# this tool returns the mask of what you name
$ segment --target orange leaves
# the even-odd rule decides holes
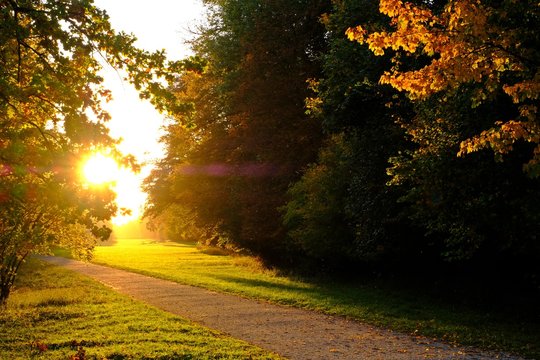
[[[520,114],[526,118],[522,121],[514,120],[510,120],[504,123],[499,121],[495,125],[497,126],[481,132],[480,134],[461,142],[458,156],[462,156],[486,148],[490,148],[494,151],[496,160],[502,161],[502,155],[507,154],[513,150],[516,142],[520,141],[537,145],[533,151],[532,156],[527,163],[523,165],[523,170],[528,173],[530,177],[540,177],[540,126],[536,120],[537,107],[533,106],[524,106],[520,106]]]
[[[420,48],[425,54],[432,55],[442,52],[442,46],[448,42],[444,34],[430,31],[430,28],[441,22],[429,11],[398,0],[380,0],[380,11],[392,18],[391,22],[397,29],[392,33],[380,32],[369,34],[360,26],[346,30],[349,39],[368,44],[369,48],[376,55],[383,55],[385,49],[400,50],[410,53],[416,53]],[[381,78],[381,82],[389,84],[402,91],[407,91],[414,97],[423,97],[441,89],[439,85],[432,86],[431,77],[437,71],[427,68],[422,72],[416,72],[402,73],[394,69],[391,73],[387,73]],[[440,78],[437,84],[441,83]]]
[[[374,52],[375,55],[380,56],[384,55],[384,48],[386,48],[390,46],[391,40],[387,34],[383,32],[384,33],[377,33],[370,35],[367,41],[370,50]]]
[[[365,37],[367,35],[367,31],[364,29],[359,24],[359,26],[352,28],[350,28],[346,30],[346,34],[349,40],[352,41],[356,41],[362,44],[364,43]]]
[[[425,98],[432,94],[441,90],[450,82],[453,80],[448,77],[448,74],[438,71],[437,66],[429,66],[417,71],[404,73],[395,71],[391,72],[385,72],[380,79],[380,83],[384,84],[388,84],[400,91],[407,91],[412,99],[418,99]],[[434,60],[435,65],[439,60]],[[425,80],[429,78],[429,82]]]
[[[481,1],[477,0],[456,0],[450,2],[445,9],[445,11],[442,17],[446,27],[449,31],[454,31],[461,32],[465,29],[469,33],[477,37],[484,35],[486,29],[487,19],[489,12],[487,8],[482,5]]]
[[[359,26],[355,28],[349,28],[346,33],[350,40],[354,40],[362,43],[366,42],[375,55],[384,55],[384,49],[391,48],[394,50],[402,49],[413,54],[423,44],[428,44],[428,48],[429,52],[433,52],[431,34],[427,31],[426,24],[434,24],[434,18],[430,11],[417,8],[397,0],[382,0],[380,6],[380,11],[392,18],[392,24],[396,26],[396,31],[392,33],[382,32],[373,33],[368,35],[366,30]]]
[[[540,127],[539,125],[531,122],[510,120],[504,123],[500,122],[496,123],[497,127],[486,130],[479,135],[464,141],[460,144],[460,150],[457,156],[463,156],[466,154],[477,151],[484,148],[490,147],[495,153],[498,160],[502,159],[501,155],[506,154],[513,150],[513,145],[516,141],[521,140],[531,143],[540,144]],[[531,172],[539,169],[534,169],[540,162],[540,145],[538,145],[534,150],[533,158],[528,163],[524,165],[524,170]]]
[[[540,72],[532,59],[538,56],[535,49],[524,49],[525,40],[521,36],[531,30],[519,24],[511,28],[502,27],[512,23],[506,20],[508,13],[506,8],[492,8],[485,6],[481,0],[450,0],[442,12],[435,14],[429,8],[398,0],[380,0],[380,12],[388,16],[394,31],[369,33],[360,26],[346,30],[350,40],[366,44],[375,55],[384,55],[385,50],[401,51],[407,54],[423,54],[431,60],[421,68],[405,71],[396,66],[382,75],[380,81],[408,94],[412,100],[425,99],[441,91],[456,89],[463,84],[472,83],[480,84],[471,101],[474,107],[489,99],[490,95],[502,90],[511,97],[519,112],[519,118],[501,123],[471,139],[464,141],[461,146],[460,156],[489,146],[498,154],[508,153],[517,140],[540,144],[540,130],[537,119],[538,103],[540,96]],[[540,149],[536,150],[533,161],[540,162]],[[502,79],[512,79],[512,85]],[[529,7],[526,11],[539,11]]]
[[[389,16],[395,28],[393,32],[377,32],[369,34],[360,26],[346,30],[349,39],[368,44],[375,55],[383,55],[385,49],[402,50],[411,54],[419,52],[432,58],[431,63],[416,71],[401,72],[393,68],[391,76],[384,75],[380,82],[389,84],[402,91],[406,91],[413,99],[424,98],[444,89],[453,87],[465,82],[480,82],[493,71],[507,71],[512,60],[510,55],[500,50],[500,45],[486,46],[492,40],[487,29],[487,17],[490,12],[476,0],[456,0],[449,3],[442,14],[436,16],[428,9],[397,0],[380,0],[380,11]]]
[[[414,6],[410,3],[399,0],[381,0],[380,2],[379,9],[381,13],[386,15],[395,20],[403,21],[412,23],[425,22],[431,21],[433,16],[431,11]]]
[[[540,71],[538,71],[533,79],[527,80],[522,81],[510,86],[511,85],[504,85],[503,88],[506,94],[512,97],[513,103],[520,103],[528,99],[534,100],[538,100],[540,96]]]
[[[391,0],[389,1],[381,1],[379,7],[380,12],[390,17],[394,17],[398,16],[400,12],[402,12],[403,7],[404,5],[402,1],[396,0]]]

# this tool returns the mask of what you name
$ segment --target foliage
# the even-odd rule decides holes
[[[20,265],[31,252],[46,251],[53,242],[68,243],[85,251],[93,246],[94,242],[87,230],[94,236],[105,239],[111,231],[103,224],[116,212],[113,193],[108,188],[94,189],[83,186],[77,176],[79,162],[91,151],[106,149],[126,165],[135,166],[133,157],[121,156],[114,148],[116,142],[109,137],[105,124],[110,117],[101,105],[110,98],[110,93],[105,87],[99,73],[103,62],[125,72],[127,77],[140,91],[142,98],[149,98],[158,110],[179,112],[185,108],[162,84],[161,80],[173,80],[174,73],[194,64],[190,61],[167,63],[163,52],[147,53],[134,47],[135,37],[111,29],[106,13],[98,9],[88,0],[73,2],[8,0],[0,2],[0,224],[0,304],[5,301]]]
[[[451,0],[406,2],[383,0],[381,6],[369,0],[336,0],[331,2],[271,1],[206,1],[209,8],[208,24],[193,43],[194,52],[205,62],[204,72],[186,72],[176,80],[175,93],[180,102],[193,104],[192,110],[173,117],[163,139],[168,152],[146,183],[149,199],[147,215],[179,229],[193,228],[211,244],[227,244],[247,248],[269,259],[297,268],[309,264],[313,270],[325,272],[332,267],[344,269],[354,276],[360,269],[403,273],[411,271],[452,274],[467,270],[483,274],[482,283],[514,284],[524,280],[538,290],[540,185],[536,177],[538,122],[536,115],[538,58],[538,6],[532,2]],[[365,47],[349,40],[346,36],[367,43]]]
[[[325,147],[321,152],[319,162],[310,166],[304,173],[302,179],[294,184],[289,190],[290,200],[287,205],[284,217],[284,222],[290,230],[289,235],[308,256],[319,260],[324,264],[342,264],[350,258],[354,258],[355,253],[353,249],[354,229],[351,228],[343,203],[346,198],[350,177],[351,169],[351,149],[344,142],[343,137],[336,137],[331,140],[332,144]]]
[[[32,259],[21,272],[6,308],[0,314],[0,330],[2,337],[0,348],[0,357],[4,359],[24,359],[33,358],[56,359],[75,359],[76,354],[84,354],[86,359],[224,359],[252,358],[257,359],[278,359],[278,356],[249,345],[244,342],[227,337],[222,334],[194,324],[188,320],[175,316],[121,295],[89,278],[55,266],[47,265]]]
[[[538,74],[538,4],[531,2],[454,1],[413,4],[400,1],[380,1],[380,13],[389,16],[392,32],[363,26],[347,29],[348,38],[367,44],[376,55],[383,55],[387,49],[393,50],[393,66],[381,76],[380,82],[406,92],[416,105],[416,115],[398,121],[416,147],[391,158],[391,184],[398,185],[407,191],[402,199],[410,204],[408,211],[411,220],[425,229],[430,240],[424,247],[448,260],[469,261],[494,266],[503,258],[511,264],[509,273],[522,277],[539,273],[535,264],[540,255],[536,237],[539,232],[538,205],[539,183],[520,174],[520,161],[531,178],[537,176],[538,148],[538,121],[536,117]],[[488,147],[495,151],[495,161],[480,150]],[[477,152],[459,159],[455,155]]]
[[[308,94],[306,80],[318,72],[317,54],[324,45],[324,29],[318,20],[326,5],[324,1],[206,1],[209,8],[208,24],[200,30],[200,35],[192,42],[195,53],[207,63],[203,74],[188,73],[178,79],[176,87],[178,97],[194,105],[194,112],[176,117],[168,127],[168,132],[163,139],[168,154],[148,180],[146,188],[150,195],[147,216],[153,216],[169,209],[171,205],[186,207],[192,211],[199,227],[207,230],[221,239],[227,239],[238,246],[277,257],[282,246],[284,232],[277,207],[284,205],[287,186],[296,177],[299,170],[314,158],[320,136],[320,126],[304,114],[304,100]]]
[[[408,93],[414,99],[422,99],[444,90],[451,90],[472,82],[481,84],[472,96],[473,106],[492,100],[500,89],[511,98],[516,108],[516,113],[509,119],[502,114],[492,127],[461,142],[459,153],[461,155],[487,148],[492,148],[497,156],[509,153],[520,139],[535,146],[525,168],[532,177],[540,176],[540,127],[537,115],[540,92],[540,59],[538,29],[540,25],[540,7],[536,1],[491,1],[457,0],[449,1],[439,15],[425,6],[417,6],[398,0],[381,0],[380,11],[390,17],[395,30],[391,32],[374,32],[370,34],[361,26],[347,30],[348,38],[367,44],[376,55],[383,55],[385,49],[402,50],[407,53],[420,53],[430,58],[427,65],[415,70],[400,69],[398,57],[395,66],[381,77],[380,81]]]
[[[374,25],[382,23],[377,7],[370,1],[335,1],[333,11],[322,17],[327,31],[328,51],[321,57],[323,68],[321,78],[313,81],[316,97],[310,99],[308,105],[311,112],[322,124],[328,138],[319,151],[319,160],[305,171],[301,180],[290,187],[290,200],[285,210],[284,220],[290,231],[288,236],[312,257],[322,261],[327,270],[353,263],[380,261],[385,256],[409,246],[405,240],[408,227],[403,222],[399,225],[400,241],[396,242],[396,232],[400,205],[396,203],[398,195],[397,189],[386,187],[388,158],[396,153],[404,145],[402,129],[394,121],[410,112],[408,103],[394,91],[389,91],[376,83],[385,66],[385,61],[380,61],[368,50],[354,45],[343,36],[346,29],[357,22],[369,22]]]
[[[487,105],[482,105],[464,112],[464,108],[470,108],[472,93],[476,90],[463,87],[447,101],[441,103],[438,97],[417,104],[417,115],[409,122],[403,124],[411,139],[418,147],[391,159],[392,167],[388,170],[392,177],[392,184],[408,190],[402,200],[409,204],[408,213],[412,221],[425,229],[431,244],[425,248],[447,260],[464,263],[473,263],[496,269],[500,268],[500,263],[504,258],[506,272],[520,277],[529,276],[537,272],[535,264],[540,254],[536,236],[540,232],[539,205],[540,184],[523,173],[521,166],[527,155],[527,149],[520,146],[502,162],[496,162],[490,154],[485,151],[463,157],[455,157],[461,140],[483,125],[489,124],[493,117],[505,112],[508,104],[503,98]]]
[[[305,172],[301,180],[292,185],[289,191],[290,200],[284,209],[284,221],[288,228],[291,240],[304,251],[308,257],[316,260],[316,268],[310,271],[326,271],[345,270],[353,264],[378,262],[406,244],[406,231],[404,226],[400,226],[401,234],[400,240],[403,244],[396,244],[398,233],[394,233],[398,215],[396,197],[381,179],[385,177],[386,158],[379,153],[370,158],[369,147],[372,145],[367,134],[373,134],[364,128],[364,134],[350,132],[338,134],[331,137],[320,151],[318,162],[310,166]]]

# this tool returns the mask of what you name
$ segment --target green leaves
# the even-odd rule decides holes
[[[112,29],[105,12],[96,8],[91,1],[33,1],[13,0],[0,3],[0,135],[0,163],[5,170],[0,177],[0,261],[10,272],[0,273],[0,285],[9,283],[15,270],[28,254],[34,251],[45,251],[54,242],[70,243],[68,233],[75,234],[71,243],[74,247],[87,250],[92,248],[94,241],[75,241],[86,238],[85,233],[104,239],[111,233],[105,224],[117,210],[111,189],[91,189],[82,185],[77,172],[78,162],[85,154],[100,148],[108,148],[124,163],[134,165],[133,158],[121,155],[115,148],[117,141],[110,137],[105,123],[111,118],[101,105],[111,97],[99,73],[103,60],[124,74],[141,92],[141,96],[150,100],[160,111],[174,113],[181,111],[183,106],[169,89],[168,81],[172,81],[186,68],[182,62],[169,63],[164,52],[150,53],[134,47],[135,37]],[[192,68],[197,63],[191,60],[185,63]],[[14,257],[20,260],[16,263],[8,262]]]
[[[317,56],[324,47],[324,30],[319,21],[319,16],[329,5],[324,1],[294,1],[282,0],[275,2],[234,0],[230,1],[212,1],[207,25],[199,30],[200,34],[193,42],[195,56],[181,63],[169,64],[169,68],[190,70],[175,80],[176,99],[161,98],[166,103],[172,104],[177,112],[163,140],[167,150],[167,156],[147,181],[150,203],[146,215],[164,219],[172,229],[179,228],[171,219],[178,217],[177,223],[185,224],[185,228],[201,228],[208,231],[210,241],[221,241],[225,238],[237,245],[259,252],[273,252],[284,243],[283,229],[277,208],[285,203],[287,185],[297,176],[301,168],[314,158],[320,136],[320,130],[318,122],[306,116],[303,104],[308,92],[305,80],[317,76],[319,69]],[[147,92],[160,90],[151,88]]]

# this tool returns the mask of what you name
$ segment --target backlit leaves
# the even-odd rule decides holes
[[[538,131],[537,104],[540,93],[538,38],[535,34],[540,16],[540,4],[532,2],[520,3],[510,2],[497,8],[489,6],[489,2],[477,0],[450,0],[441,12],[436,12],[425,6],[419,6],[399,0],[380,0],[380,11],[389,17],[393,32],[384,31],[369,33],[361,25],[347,30],[348,39],[367,44],[374,54],[382,55],[389,50],[428,58],[427,64],[416,69],[400,69],[398,64],[381,76],[380,81],[408,94],[412,100],[423,100],[439,92],[457,89],[463,84],[477,83],[481,86],[472,99],[476,106],[491,98],[492,94],[502,91],[512,98],[518,109],[519,115],[512,119],[501,119],[491,128],[474,137],[463,141],[459,154],[462,155],[489,147],[499,155],[507,153],[518,140],[538,145]],[[540,159],[540,148],[536,147],[531,159],[524,168],[533,176],[537,176]],[[511,14],[507,7],[516,7],[524,12],[515,10]]]
[[[91,0],[70,1],[10,0],[0,2],[0,301],[4,301],[20,264],[31,252],[47,251],[54,242],[70,245],[84,253],[93,246],[96,238],[106,239],[112,231],[103,224],[117,211],[113,192],[106,188],[97,190],[85,187],[77,176],[78,163],[86,153],[106,147],[123,164],[134,164],[132,157],[122,155],[115,149],[117,141],[110,137],[106,124],[110,116],[101,105],[112,98],[99,73],[103,66],[111,66],[120,71],[139,91],[142,97],[150,100],[158,110],[167,113],[179,113],[188,109],[167,87],[184,69],[200,67],[195,60],[169,62],[162,50],[152,53],[134,47],[134,36],[114,31],[105,12],[95,7]]]

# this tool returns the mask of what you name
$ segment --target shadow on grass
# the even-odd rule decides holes
[[[305,293],[310,295],[317,294],[321,291],[315,288],[310,288],[313,286],[310,284],[306,284],[306,286],[302,286],[289,284],[282,284],[270,281],[259,279],[252,279],[238,276],[218,274],[208,274],[208,276],[226,283],[229,283],[241,285],[245,287],[256,288],[263,288],[271,290],[277,290],[289,292],[290,291]]]
[[[340,315],[377,326],[393,329],[405,333],[421,334],[428,337],[437,338],[451,343],[455,342],[490,349],[497,349],[501,344],[511,340],[513,351],[520,353],[538,353],[539,343],[540,325],[532,320],[517,322],[515,318],[503,314],[480,312],[459,305],[444,304],[423,295],[417,295],[410,291],[396,291],[369,284],[352,286],[345,284],[308,284],[304,287],[291,284],[282,284],[269,281],[226,275],[216,274],[212,276],[218,280],[243,286],[268,289],[263,296],[268,300],[282,304],[291,305],[334,315]],[[478,336],[479,332],[484,334],[481,341]]]
[[[405,295],[397,295],[368,285],[364,286],[358,285],[354,287],[343,285],[312,283],[307,283],[303,286],[299,285],[279,283],[260,279],[252,279],[235,276],[219,274],[211,274],[210,276],[220,281],[237,285],[242,287],[263,289],[263,296],[269,300],[283,304],[298,306],[307,309],[316,310],[332,314],[337,314],[363,321],[375,322],[379,325],[387,325],[385,321],[375,321],[376,319],[386,317],[395,317],[405,318],[409,321],[413,322],[429,320],[433,318],[432,312],[418,303],[415,299]]]

